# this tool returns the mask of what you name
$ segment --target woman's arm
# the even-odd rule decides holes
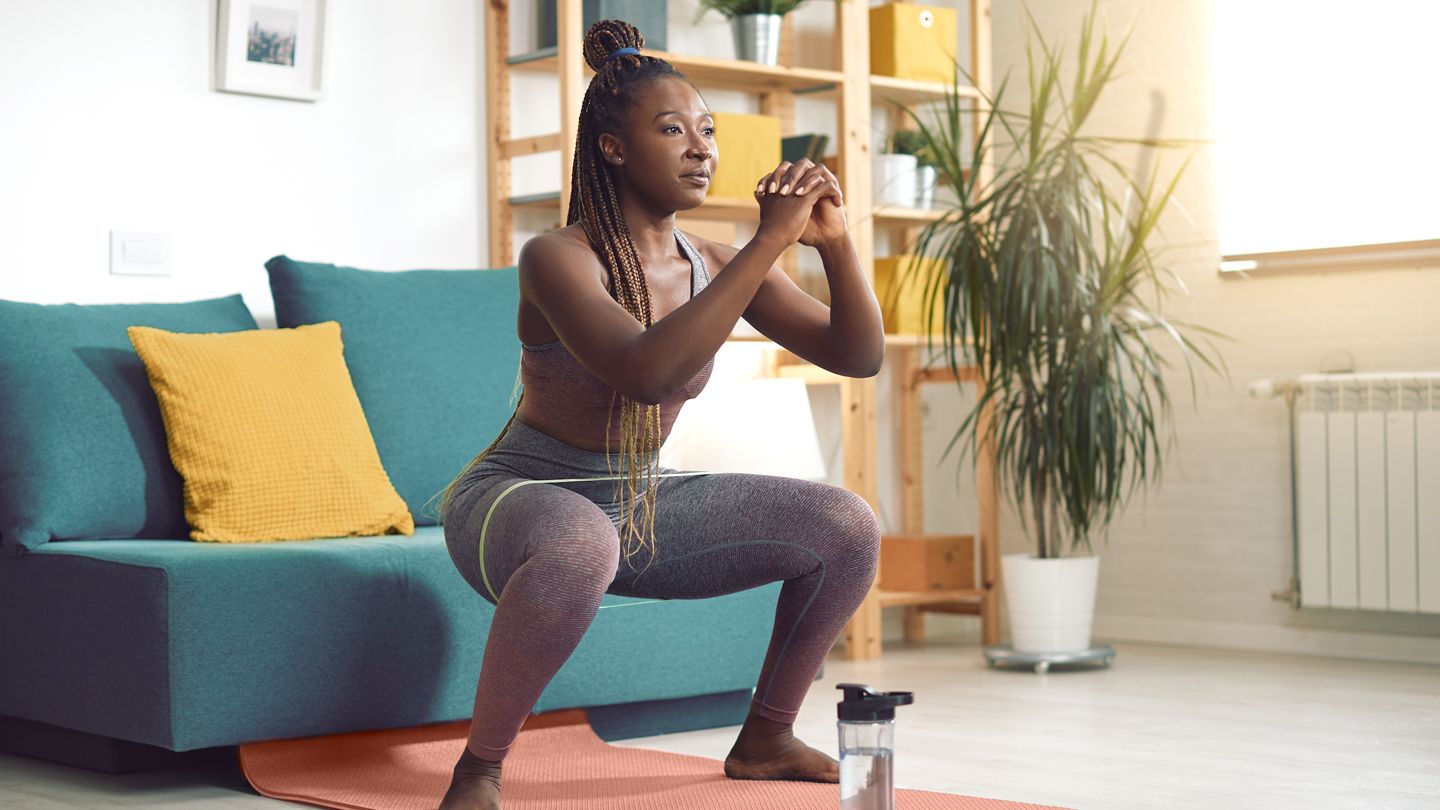
[[[795,193],[821,193],[797,242],[816,248],[822,259],[830,291],[831,306],[827,307],[797,287],[783,271],[773,266],[743,317],[759,331],[812,364],[848,377],[869,377],[879,373],[885,354],[883,321],[876,297],[863,275],[847,225],[839,182],[826,166],[803,159],[792,165],[784,162],[770,177],[762,179],[761,199]]]
[[[773,233],[758,234],[735,259],[734,272],[719,278],[680,308],[646,328],[610,295],[591,249],[550,233],[527,240],[518,258],[519,280],[524,298],[538,308],[564,345],[588,371],[624,396],[648,404],[658,403],[691,377],[715,354],[748,304],[768,268],[785,246]]]
[[[782,237],[762,231],[737,252],[726,272],[718,275],[706,287],[680,307],[642,332],[631,346],[630,363],[647,370],[640,401],[654,404],[662,401],[685,384],[713,357],[729,336],[773,264],[787,246]]]
[[[824,189],[814,185],[807,193],[781,196],[765,195],[758,184],[755,195],[760,207],[760,221],[755,236],[734,254],[724,273],[719,273],[705,289],[644,332],[634,344],[634,362],[648,371],[644,402],[661,402],[687,383],[719,350],[753,300],[775,262],[786,248],[809,233],[808,225]]]
[[[548,233],[527,241],[518,260],[520,282],[525,298],[539,309],[562,342],[590,372],[626,397],[648,404],[660,403],[690,380],[719,351],[781,253],[800,236],[819,192],[761,201],[761,225],[753,239],[734,254],[725,271],[687,302],[646,329],[608,293],[593,266],[597,260],[589,248]]]
[[[742,317],[759,332],[808,362],[837,374],[852,377],[866,377],[878,374],[884,355],[883,325],[877,299],[860,273],[858,257],[848,234],[841,241],[815,245],[823,261],[831,293],[832,306],[828,307],[796,285],[780,267],[772,266]],[[711,242],[707,245],[721,267],[738,253],[733,246]]]
[[[883,363],[885,351],[883,321],[877,299],[862,273],[855,248],[848,232],[843,237],[814,245],[822,259],[830,291],[829,322],[826,332],[829,355],[840,373],[855,377],[865,377],[877,375]]]

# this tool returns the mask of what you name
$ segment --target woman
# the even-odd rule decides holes
[[[519,257],[522,397],[504,431],[442,494],[446,543],[461,575],[496,607],[479,677],[472,728],[441,808],[499,808],[500,764],[542,691],[582,638],[606,593],[661,599],[708,598],[784,579],[771,640],[747,719],[724,765],[731,778],[838,781],[837,761],[793,738],[792,725],[815,673],[874,579],[879,527],[866,501],[841,487],[768,475],[683,472],[657,466],[656,455],[683,402],[698,395],[709,378],[714,356],[740,317],[816,366],[854,377],[878,374],[883,356],[882,318],[848,235],[838,182],[823,165],[782,163],[759,182],[760,225],[754,238],[740,250],[676,231],[674,212],[701,206],[717,161],[711,117],[696,89],[666,62],[640,53],[644,38],[628,23],[605,19],[589,28],[584,57],[597,74],[586,91],[580,116],[567,227],[528,240]],[[821,252],[832,291],[831,309],[799,290],[773,262],[796,241]]]

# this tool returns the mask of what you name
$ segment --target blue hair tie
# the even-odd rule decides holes
[[[618,56],[629,54],[638,54],[640,53],[638,49],[631,47],[622,47],[608,54],[605,61],[608,61]]]

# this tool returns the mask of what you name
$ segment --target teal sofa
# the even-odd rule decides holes
[[[469,718],[493,608],[463,581],[450,558],[430,499],[499,432],[513,410],[519,348],[515,332],[517,269],[379,272],[276,258],[266,263],[279,327],[336,319],[342,326],[346,360],[386,470],[417,522],[416,534],[230,545],[189,541],[180,478],[169,461],[158,405],[124,329],[134,323],[183,332],[220,332],[258,328],[240,295],[178,303],[85,305],[0,302],[0,750],[116,773],[226,756],[246,742],[451,722]],[[742,723],[768,642],[780,584],[704,600],[640,600],[607,595],[585,639],[542,694],[535,712],[585,706],[599,736],[614,739]]]

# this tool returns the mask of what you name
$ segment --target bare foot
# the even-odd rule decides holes
[[[452,782],[439,806],[439,810],[500,810],[501,806],[499,800],[501,763],[480,758],[472,753],[467,744],[454,768]]]
[[[805,744],[793,736],[793,724],[786,724],[764,718],[752,713],[747,718],[739,736],[724,764],[724,771],[731,779],[786,780],[839,783],[839,765],[837,761],[820,751]]]

